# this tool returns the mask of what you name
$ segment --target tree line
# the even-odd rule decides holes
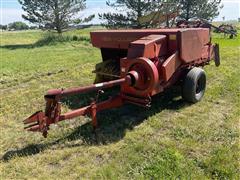
[[[188,20],[192,18],[202,18],[208,20],[212,20],[219,14],[219,10],[221,7],[221,0],[113,0],[111,1],[109,0],[105,3],[110,7],[116,10],[111,13],[98,14],[103,23],[101,24],[108,28],[145,28],[152,27],[148,24],[141,23],[140,19],[145,16],[153,12],[158,11],[163,14],[163,15],[173,11],[178,11],[177,20]],[[90,22],[96,15],[91,15],[84,18],[78,18],[79,12],[83,11],[86,7],[86,0],[18,0],[22,7],[25,12],[22,16],[23,18],[31,23],[38,25],[40,28],[45,29],[53,30],[59,33],[61,33],[69,28],[69,27],[78,25],[83,23]]]
[[[0,29],[5,30],[23,30],[34,29],[38,29],[38,27],[36,26],[30,26],[25,23],[20,21],[15,21],[17,22],[13,22],[6,25],[1,25],[0,23]]]

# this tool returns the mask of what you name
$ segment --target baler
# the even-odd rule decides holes
[[[216,67],[220,65],[219,52],[219,45],[211,43],[210,32],[209,28],[177,28],[173,29],[154,29],[132,30],[107,30],[95,31],[90,33],[92,46],[100,48],[103,62],[100,64],[96,65],[96,70],[94,71],[97,75],[96,83],[88,86],[65,89],[50,89],[44,97],[46,102],[45,112],[39,111],[35,113],[23,122],[28,126],[24,128],[29,131],[41,132],[46,138],[50,125],[65,120],[74,118],[80,116],[89,116],[92,120],[93,129],[96,129],[98,125],[97,118],[97,113],[103,110],[122,106],[127,103],[145,107],[150,107],[151,103],[151,98],[155,95],[176,84],[181,84],[182,88],[182,97],[187,101],[194,103],[200,101],[204,94],[206,83],[206,76],[204,71],[201,67],[209,64],[210,60],[215,60]],[[61,98],[66,96],[94,91],[99,95],[104,89],[120,85],[120,92],[104,101],[99,102],[97,97],[90,105],[62,114],[61,113]],[[107,71],[109,68],[114,70]]]

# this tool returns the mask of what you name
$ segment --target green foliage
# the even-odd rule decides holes
[[[19,22],[15,22],[8,24],[8,28],[10,29],[17,30],[25,30],[29,29],[29,27],[26,23],[18,21]]]
[[[0,29],[5,30],[7,30],[7,25],[1,25],[0,23]]]
[[[95,15],[91,15],[83,19],[81,19],[79,18],[74,20],[74,23],[77,24],[85,23],[89,22],[95,18]]]
[[[107,5],[115,9],[118,12],[112,13],[104,13],[99,15],[102,20],[105,20],[104,26],[108,28],[137,28],[156,27],[156,20],[155,24],[151,24],[151,20],[147,23],[142,24],[140,19],[149,15],[155,12],[159,12],[159,14],[153,15],[153,19],[154,18],[159,16],[159,20],[161,16],[168,15],[174,12],[179,12],[178,20],[179,19],[189,20],[191,18],[202,18],[207,20],[211,20],[216,17],[219,13],[219,9],[221,8],[221,0],[164,0],[166,1],[160,0],[151,1],[133,0],[116,0],[115,3],[110,3],[110,1],[107,2]],[[166,16],[166,23],[165,25],[169,27],[171,21]],[[175,23],[173,20],[171,24]]]
[[[22,17],[32,23],[36,24],[40,26],[44,29],[48,29],[58,31],[56,32],[61,33],[76,21],[79,18],[75,18],[76,15],[82,10],[86,8],[85,0],[19,0],[20,4],[21,4],[23,9],[27,14],[23,14]],[[86,20],[91,20],[92,17],[88,17],[90,18]]]
[[[152,11],[154,3],[150,1],[134,0],[116,0],[116,2],[111,4],[108,0],[107,5],[115,9],[120,12],[124,12],[124,14],[122,13],[107,13],[99,14],[100,18],[101,19],[106,21],[107,22],[103,25],[109,28],[141,28],[144,26],[137,19],[141,17]]]
[[[88,37],[73,35],[61,35],[50,33],[48,33],[44,35],[44,37],[37,41],[37,42],[33,45],[37,47],[38,46],[50,45],[54,45],[58,43],[68,42],[73,41],[83,41],[90,42],[90,39]]]
[[[191,18],[202,18],[208,20],[212,20],[217,16],[219,15],[219,10],[222,6],[221,5],[221,0],[183,0],[179,0],[180,8],[180,18],[185,20],[189,20]]]

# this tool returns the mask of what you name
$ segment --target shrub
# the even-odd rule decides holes
[[[19,22],[15,22],[8,24],[8,28],[10,29],[17,30],[25,30],[29,29],[29,26],[23,22],[17,21]]]
[[[60,35],[52,33],[51,33],[44,35],[44,37],[35,43],[35,46],[52,45],[53,45],[60,42],[60,43],[74,41],[81,41],[90,42],[90,41],[89,37],[85,37],[74,35],[73,36],[69,35]]]

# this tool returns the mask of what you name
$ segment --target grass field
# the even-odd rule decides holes
[[[205,68],[207,75],[207,90],[202,101],[193,105],[187,103],[182,100],[177,90],[171,89],[165,93],[154,97],[152,107],[148,110],[130,105],[117,109],[105,111],[99,114],[100,127],[98,131],[98,139],[93,135],[89,118],[79,118],[53,126],[46,140],[39,133],[30,133],[23,131],[22,120],[38,110],[44,108],[44,101],[43,96],[48,89],[55,88],[61,88],[91,84],[94,80],[94,76],[91,72],[101,58],[99,50],[92,47],[89,41],[89,30],[70,32],[68,36],[77,35],[73,42],[71,38],[61,42],[43,40],[45,34],[39,31],[7,32],[1,33],[0,82],[0,179],[112,179],[173,179],[177,178],[184,179],[239,179],[240,169],[239,165],[240,153],[239,139],[240,111],[240,38],[231,40],[215,34],[213,40],[219,43],[222,63],[220,67],[215,67],[213,63]],[[64,110],[77,108],[88,101],[90,95],[83,95],[68,98],[64,103]]]

